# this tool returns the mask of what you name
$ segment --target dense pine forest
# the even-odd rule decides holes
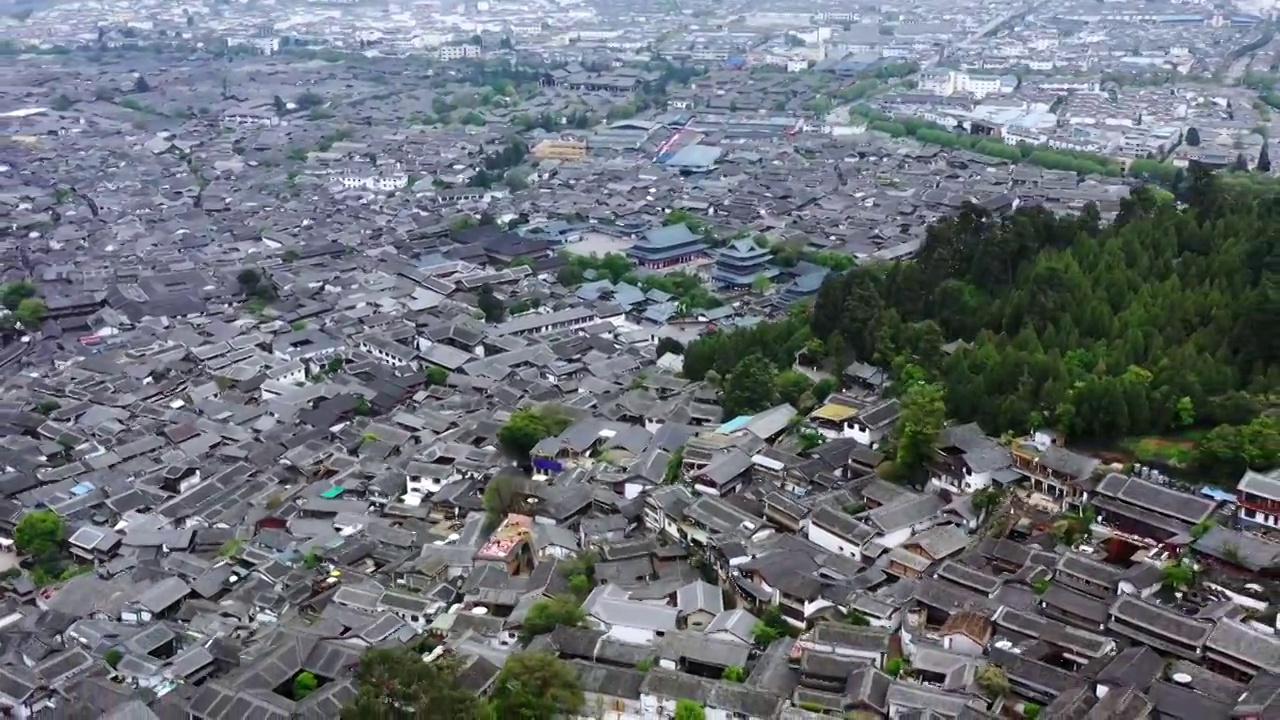
[[[1065,432],[1071,440],[1113,443],[1128,437],[1198,432],[1197,462],[1206,473],[1228,474],[1277,464],[1278,423],[1271,411],[1280,382],[1276,343],[1280,328],[1280,200],[1234,189],[1206,171],[1193,169],[1176,202],[1145,188],[1136,189],[1111,224],[1101,224],[1096,207],[1067,218],[1040,208],[1022,208],[1002,218],[971,205],[929,229],[922,250],[912,262],[860,267],[827,280],[809,310],[755,328],[710,334],[685,350],[685,375],[698,380],[710,375],[740,412],[779,398],[777,390],[760,387],[765,372],[784,373],[797,360],[837,371],[856,359],[889,368],[898,380],[908,368],[942,387],[949,418],[977,422],[992,435],[1046,426]]]

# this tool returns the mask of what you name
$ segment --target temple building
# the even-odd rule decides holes
[[[770,266],[771,253],[768,249],[759,247],[750,238],[735,241],[715,252],[715,267],[711,274],[714,282],[721,286],[735,288],[750,287],[757,277],[763,276],[771,280],[778,273],[777,269]]]
[[[676,224],[646,231],[643,236],[627,251],[628,256],[639,265],[652,270],[667,268],[687,263],[704,255],[708,249],[701,237],[694,233],[685,224]]]

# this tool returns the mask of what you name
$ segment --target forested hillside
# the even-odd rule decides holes
[[[1144,189],[1136,191],[1113,224],[1101,226],[1095,209],[1076,217],[1059,217],[1039,208],[1025,208],[1001,218],[973,206],[930,228],[925,245],[914,262],[859,268],[829,280],[822,288],[807,319],[795,313],[788,319],[749,330],[715,334],[690,345],[686,352],[685,374],[698,379],[712,369],[728,382],[743,359],[756,353],[777,368],[788,368],[797,352],[820,358],[832,369],[857,359],[891,368],[897,373],[912,363],[945,387],[948,415],[962,421],[976,420],[993,435],[1048,424],[1076,439],[1109,440],[1194,427],[1247,426],[1273,400],[1280,383],[1276,341],[1280,330],[1280,198],[1233,193],[1210,174],[1196,170],[1182,194],[1183,209]],[[1218,436],[1248,448],[1220,449],[1222,472],[1276,463],[1276,421],[1269,417],[1246,429],[1223,429]],[[942,347],[955,339],[967,343],[948,355]]]

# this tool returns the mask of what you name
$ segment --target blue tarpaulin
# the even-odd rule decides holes
[[[534,458],[531,463],[535,469],[550,472],[559,472],[563,470],[563,467],[559,461],[547,458]]]

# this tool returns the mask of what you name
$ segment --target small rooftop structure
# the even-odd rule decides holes
[[[533,518],[524,515],[510,514],[499,526],[484,545],[477,551],[476,559],[506,560],[521,543],[530,540],[532,533]]]
[[[685,146],[665,162],[666,166],[680,171],[693,172],[706,172],[712,169],[722,153],[720,148],[706,146],[695,143]]]

